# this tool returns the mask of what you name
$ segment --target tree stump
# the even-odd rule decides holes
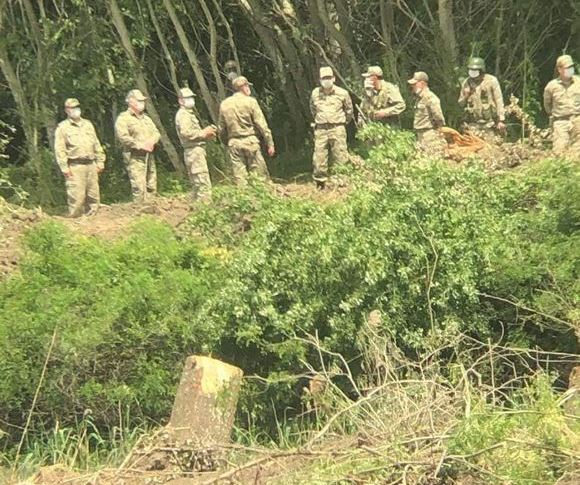
[[[211,447],[212,445],[229,442],[235,414],[243,373],[241,369],[208,357],[198,356],[192,356],[186,360],[179,387],[177,391],[169,424],[167,429],[177,444],[201,447]]]

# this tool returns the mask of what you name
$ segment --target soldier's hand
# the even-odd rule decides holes
[[[146,141],[142,143],[142,149],[145,151],[149,152],[153,152],[156,144],[150,141]]]
[[[463,92],[463,96],[465,97],[469,97],[471,94],[471,88],[469,87],[465,87],[467,88],[464,88]]]
[[[104,171],[104,167],[97,167],[97,173],[99,174],[103,172]]]
[[[70,171],[63,172],[64,177],[67,179],[72,178],[73,176],[72,171],[68,170]]]
[[[268,156],[272,157],[274,156],[276,152],[275,151],[275,147],[276,146],[272,145],[267,148],[267,150]]]
[[[503,121],[499,121],[496,126],[498,132],[502,133],[502,134],[506,132],[506,126],[504,122]]]
[[[211,140],[215,139],[217,134],[217,130],[215,126],[208,126],[202,130],[202,137],[207,140]]]
[[[374,119],[379,120],[380,120],[386,117],[386,111],[384,110],[377,110],[374,115]]]

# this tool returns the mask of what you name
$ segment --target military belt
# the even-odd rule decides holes
[[[93,158],[76,158],[72,159],[68,159],[68,163],[71,164],[84,164],[82,165],[90,164],[95,162],[95,159]]]
[[[324,123],[320,124],[316,124],[315,127],[317,129],[329,129],[334,128],[339,126],[343,126],[346,124],[344,123]]]

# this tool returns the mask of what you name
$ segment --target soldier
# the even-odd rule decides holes
[[[443,136],[438,130],[445,125],[445,120],[441,108],[440,100],[430,89],[428,85],[429,79],[428,75],[424,72],[415,72],[413,76],[408,82],[411,87],[416,99],[415,103],[414,120],[414,130],[416,131],[418,140],[418,149],[423,152],[441,156],[445,155],[446,142]]]
[[[473,57],[467,62],[468,72],[468,77],[462,84],[458,102],[465,110],[467,130],[491,143],[497,142],[495,129],[502,135],[505,131],[505,108],[500,84],[496,77],[485,72],[485,60],[479,57]]]
[[[571,56],[563,55],[557,58],[556,67],[559,77],[551,81],[546,85],[544,93],[544,107],[550,117],[552,128],[553,152],[559,155],[565,152],[575,140],[580,139],[580,135],[577,131],[580,127],[580,80],[580,76],[574,74],[574,63]]]
[[[85,214],[92,215],[97,212],[100,202],[100,195],[98,179],[98,174],[104,170],[105,155],[92,123],[81,117],[81,110],[79,101],[74,98],[69,98],[64,103],[67,119],[59,123],[55,133],[55,152],[56,160],[65,178],[69,213],[70,217],[78,217]]]
[[[267,152],[270,157],[275,156],[275,147],[271,133],[263,113],[255,98],[251,97],[251,83],[243,76],[238,76],[231,84],[236,93],[222,101],[219,111],[218,129],[220,138],[227,147],[233,169],[234,181],[239,186],[246,185],[248,173],[265,179],[269,178],[268,170],[262,154],[258,136],[262,138],[267,147]]]
[[[194,200],[203,199],[208,199],[211,195],[211,180],[209,174],[206,158],[206,152],[205,145],[206,141],[215,139],[218,129],[214,126],[209,126],[202,129],[200,125],[199,121],[194,112],[195,102],[194,94],[192,90],[188,88],[184,88],[180,90],[178,101],[180,107],[176,115],[175,121],[177,133],[184,151],[184,159],[188,175],[192,184]]]
[[[378,66],[370,66],[367,71],[363,76],[365,79],[365,94],[361,106],[361,110],[364,117],[364,121],[379,121],[392,126],[399,126],[399,115],[405,110],[406,106],[404,99],[402,97],[398,86],[383,80],[383,70]]]
[[[155,194],[157,190],[157,181],[155,161],[153,152],[160,139],[160,133],[150,117],[145,114],[145,102],[147,98],[137,89],[133,89],[127,94],[126,101],[129,109],[119,115],[115,124],[116,135],[122,147],[124,160],[130,180],[133,197],[135,201],[142,202],[147,198],[148,194]]]
[[[229,95],[235,93],[233,86],[233,80],[240,76],[240,71],[238,66],[236,62],[232,60],[228,60],[224,65],[224,70],[226,74],[226,87],[228,91]]]
[[[312,92],[310,100],[310,107],[314,122],[314,132],[313,177],[319,189],[324,189],[327,180],[329,151],[332,155],[333,163],[342,163],[348,161],[349,157],[347,143],[346,125],[353,119],[353,105],[349,93],[344,89],[334,85],[335,78],[331,67],[322,67],[319,72],[320,76],[320,87],[315,88]]]

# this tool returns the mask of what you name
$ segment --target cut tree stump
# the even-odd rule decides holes
[[[236,367],[208,357],[200,356],[191,356],[186,361],[167,430],[178,445],[193,445],[197,447],[211,447],[212,445],[229,442],[234,419],[243,374],[242,370]]]

